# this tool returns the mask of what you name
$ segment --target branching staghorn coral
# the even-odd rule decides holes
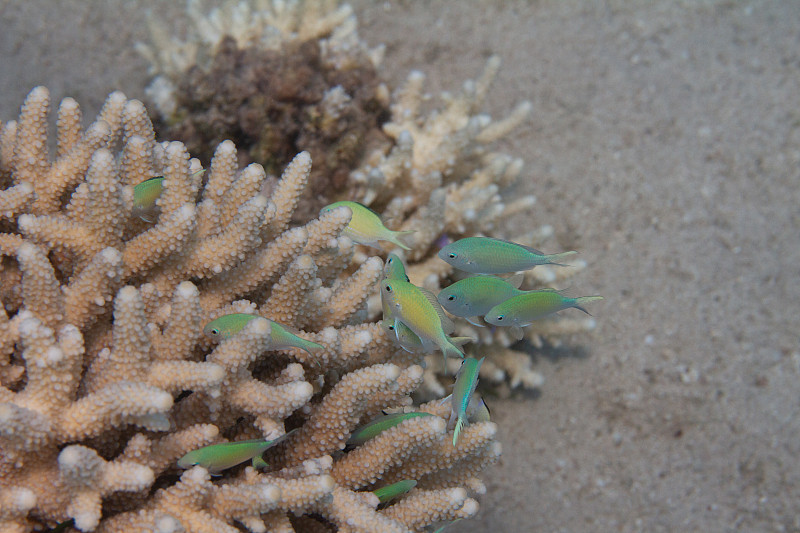
[[[422,358],[399,350],[378,325],[365,320],[367,300],[382,272],[381,259],[369,258],[352,271],[353,243],[339,234],[349,221],[349,209],[336,209],[297,227],[290,224],[314,163],[306,152],[297,155],[266,197],[260,193],[267,174],[259,164],[238,169],[235,145],[221,142],[205,175],[180,142],[157,143],[142,103],[112,93],[97,120],[83,131],[77,104],[69,98],[60,103],[55,158],[49,157],[47,126],[49,93],[40,86],[28,95],[18,120],[4,123],[0,135],[0,302],[0,530],[28,531],[70,520],[82,531],[286,531],[336,527],[341,531],[418,531],[435,521],[475,515],[477,504],[467,494],[480,492],[475,472],[498,457],[494,423],[474,424],[454,449],[441,414],[404,423],[358,451],[342,453],[351,430],[385,409],[413,409],[409,395],[423,383]],[[273,439],[293,429],[298,430],[265,455],[266,471],[239,466],[214,479],[200,466],[180,473],[175,462],[188,451],[210,444],[254,438]],[[412,474],[421,482],[412,505],[381,510],[371,490],[377,481]],[[326,347],[312,356],[298,349],[271,350],[268,318],[298,329],[301,335]],[[203,324],[231,311],[260,314],[239,333],[215,345],[202,335]],[[154,176],[165,177],[153,222],[142,221],[133,207],[133,186]]]
[[[480,111],[500,66],[499,58],[491,57],[479,79],[465,82],[459,94],[442,94],[443,106],[430,110],[424,75],[416,70],[390,98],[385,84],[370,69],[379,68],[382,48],[371,49],[357,37],[357,22],[349,6],[322,0],[282,2],[264,0],[252,2],[228,2],[206,14],[198,2],[189,3],[187,39],[171,40],[155,21],[152,25],[153,46],[139,45],[156,75],[148,92],[157,105],[160,121],[195,125],[188,129],[170,128],[170,135],[191,143],[198,128],[231,138],[248,128],[247,145],[270,150],[247,148],[254,161],[273,166],[277,146],[288,143],[293,147],[283,157],[308,149],[314,157],[336,162],[314,177],[313,198],[306,198],[305,218],[332,200],[356,200],[381,213],[386,226],[395,230],[414,230],[412,251],[404,256],[412,282],[434,291],[459,278],[452,268],[435,257],[442,241],[477,235],[499,235],[501,219],[528,216],[536,200],[534,196],[521,193],[524,161],[492,150],[491,143],[508,135],[528,118],[533,106],[528,102],[520,103],[505,119],[495,120]],[[272,89],[257,89],[250,70],[278,69],[264,54],[277,54],[295,69],[323,70],[330,79],[348,80],[319,97],[296,118],[290,128],[275,128],[275,121],[256,121],[260,129],[248,129],[249,120],[239,120],[218,111],[218,105],[197,95],[197,88],[209,84],[207,80],[247,78],[248,101],[274,100]],[[479,338],[477,353],[488,358],[480,373],[483,382],[535,388],[544,380],[532,367],[529,353],[510,348],[516,341],[502,332],[497,335],[459,320],[456,335]],[[544,321],[526,330],[527,340],[537,349],[547,343],[558,345],[564,336],[594,329],[593,319],[566,317]],[[569,270],[540,267],[527,273],[525,288],[551,287],[586,266],[582,260],[571,260]],[[503,237],[525,245],[540,247],[553,235],[552,227],[547,226]],[[433,355],[428,360],[424,389],[430,397],[444,395],[445,389],[434,372],[442,367]],[[313,59],[293,52],[305,45],[320,50],[322,67]],[[355,133],[363,120],[382,129],[383,135]],[[215,60],[224,65],[236,64],[236,75],[224,77],[222,70],[213,74]],[[220,100],[237,101],[237,114],[249,106],[228,92],[229,80]],[[368,317],[377,321],[380,307],[377,295],[371,297]],[[371,252],[359,246],[352,257],[357,265]],[[373,119],[354,120],[354,105]],[[295,134],[297,125],[309,119],[307,134]],[[319,137],[312,133],[319,124],[337,124],[336,129],[321,128]],[[339,142],[345,139],[354,139],[344,150]],[[227,117],[225,124],[207,117]]]

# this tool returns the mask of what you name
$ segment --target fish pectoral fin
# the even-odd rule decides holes
[[[518,273],[504,280],[515,288],[519,289],[524,279],[524,273]]]
[[[521,327],[517,326],[511,326],[510,330],[512,337],[516,339],[517,340],[522,340],[524,336],[524,333]]]
[[[474,316],[470,317],[465,317],[465,318],[469,323],[479,327],[487,327],[487,323],[484,321],[482,317],[478,316]]]

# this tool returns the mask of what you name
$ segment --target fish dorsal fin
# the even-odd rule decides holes
[[[449,335],[454,331],[455,327],[453,322],[445,313],[435,294],[429,290],[424,288],[418,287],[419,290],[434,308],[439,316],[441,322],[441,326],[445,334]]]
[[[504,280],[512,286],[518,290],[524,279],[524,273],[518,273]]]
[[[547,255],[542,252],[541,251],[531,247],[519,243],[506,240],[502,239],[496,239],[495,237],[495,240],[509,244],[515,245],[520,247],[532,253],[539,255]]]

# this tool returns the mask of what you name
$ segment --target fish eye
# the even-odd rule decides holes
[[[220,334],[220,330],[217,328],[215,328],[211,330],[212,335],[218,335]]]
[[[504,315],[499,315],[495,318],[499,321],[502,321],[504,317]]]
[[[384,285],[386,286],[384,287],[387,292],[391,292],[392,291],[391,286],[387,284],[388,285]]]
[[[453,295],[449,295],[451,296],[448,296],[448,300],[451,301],[453,301],[457,298]]]
[[[391,264],[393,262],[394,258],[388,258],[387,260],[387,264]]]
[[[456,253],[449,253],[449,258],[454,259],[458,256],[457,255]]]

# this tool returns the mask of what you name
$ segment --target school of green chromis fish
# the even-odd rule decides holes
[[[487,237],[468,237],[448,244],[439,251],[439,257],[457,269],[474,274],[445,288],[437,295],[410,282],[401,258],[393,253],[388,255],[380,285],[383,313],[382,327],[393,336],[404,350],[414,353],[429,353],[440,349],[445,359],[449,356],[464,359],[456,377],[453,393],[441,402],[451,402],[450,424],[454,426],[453,445],[457,445],[462,430],[468,422],[489,420],[489,411],[483,400],[474,395],[483,358],[466,357],[460,346],[474,339],[467,337],[450,337],[456,327],[447,313],[463,318],[478,326],[509,327],[516,338],[522,339],[522,328],[564,309],[575,308],[588,313],[583,307],[585,303],[603,298],[599,296],[570,298],[553,289],[521,290],[522,273],[504,279],[494,275],[519,272],[541,265],[565,266],[559,261],[575,252],[547,255],[537,250],[515,243]],[[182,469],[200,464],[214,475],[249,460],[256,468],[267,466],[261,456],[268,449],[287,437],[290,433],[271,441],[260,439],[211,445],[189,452],[177,462]],[[342,207],[350,208],[353,217],[342,233],[358,244],[376,247],[380,241],[386,241],[406,250],[410,249],[402,240],[409,232],[392,231],[386,228],[377,214],[357,202],[343,201],[323,207],[322,212]],[[420,412],[384,414],[354,431],[347,443],[347,449],[361,445],[382,432],[410,418],[433,415]],[[204,327],[204,334],[219,342],[236,334],[258,315],[237,313],[216,318]],[[163,185],[163,177],[156,177],[143,182],[134,188],[134,206],[140,217],[149,222]],[[272,348],[295,347],[313,354],[324,346],[304,339],[289,327],[271,321]],[[405,480],[374,491],[382,504],[412,489],[417,481]]]

